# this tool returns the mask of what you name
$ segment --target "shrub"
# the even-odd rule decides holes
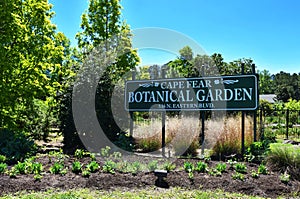
[[[239,180],[243,181],[245,177],[244,178],[244,174],[237,172],[233,174],[232,173],[232,178],[235,180]]]
[[[173,170],[175,170],[176,166],[176,165],[171,162],[168,161],[163,164],[163,168],[169,172]]]
[[[91,173],[88,169],[87,170],[83,170],[82,172],[82,176],[85,177],[89,177]]]
[[[15,162],[24,160],[27,157],[29,157],[33,155],[37,152],[37,147],[34,143],[34,141],[28,138],[23,132],[11,131],[7,129],[4,129],[0,130],[0,154],[6,156],[8,162],[11,163],[15,163]]]
[[[110,173],[114,174],[115,173],[116,163],[110,160],[107,160],[104,164],[102,168],[104,172]]]
[[[21,174],[25,174],[26,172],[26,163],[24,162],[19,162],[15,165],[15,170],[16,168],[17,172]]]
[[[110,151],[112,149],[108,146],[104,147],[106,148],[101,148],[101,152],[100,152],[102,157],[109,157]]]
[[[83,158],[85,155],[85,151],[82,149],[76,149],[76,150],[74,154],[75,157],[79,159]]]
[[[184,162],[184,170],[187,172],[193,172],[194,170],[194,165],[190,162]]]
[[[80,162],[78,161],[76,161],[72,163],[72,172],[77,174],[81,172],[82,168],[82,166]]]
[[[148,163],[148,167],[149,171],[153,171],[158,168],[158,161],[154,160]]]
[[[5,163],[6,161],[6,156],[2,155],[0,155],[0,163]]]
[[[260,164],[258,168],[258,174],[264,174],[264,175],[268,174],[267,167],[265,165],[261,164]]]
[[[300,147],[298,146],[294,146],[290,144],[286,144],[274,143],[270,145],[270,151],[268,154],[267,158],[267,162],[273,170],[282,172],[287,171],[291,176],[292,177],[296,179],[300,179],[299,169],[300,167]]]
[[[49,168],[51,169],[49,169],[52,174],[63,174],[64,172],[63,173],[64,165],[64,164],[57,162],[56,162]]]
[[[143,152],[152,152],[160,149],[161,147],[161,139],[160,137],[155,135],[156,136],[151,137],[138,139],[136,141],[136,148],[140,149]]]
[[[247,168],[245,164],[243,163],[236,163],[234,167],[236,172],[241,173],[247,173]]]
[[[4,173],[5,172],[7,168],[7,164],[5,163],[0,163],[0,174]]]
[[[251,174],[252,178],[258,178],[259,177],[259,173],[255,171],[251,171]]]
[[[207,163],[203,162],[199,161],[201,162],[198,162],[195,168],[196,171],[199,172],[203,173],[208,171],[208,167]]]
[[[89,171],[93,173],[97,171],[99,168],[99,164],[95,161],[93,161],[89,163],[86,167]]]
[[[224,163],[219,163],[216,165],[216,169],[220,172],[222,173],[226,171],[226,164]]]

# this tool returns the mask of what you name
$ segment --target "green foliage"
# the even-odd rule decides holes
[[[36,181],[42,181],[40,180],[44,177],[40,174],[38,173],[34,175],[35,182]]]
[[[213,168],[208,171],[209,175],[214,176],[222,176],[222,173],[215,168]]]
[[[184,170],[187,172],[193,172],[194,171],[194,167],[193,163],[189,162],[184,162]]]
[[[260,93],[263,94],[273,94],[274,92],[275,85],[273,79],[272,81],[272,76],[269,72],[268,70],[265,70],[257,72],[259,73],[259,83]]]
[[[55,174],[62,174],[63,176],[64,171],[65,173],[64,168],[64,164],[57,162],[56,162],[50,167],[49,171],[50,169],[50,173]]]
[[[217,170],[222,173],[226,171],[226,163],[218,163],[216,166],[216,170]]]
[[[79,159],[80,159],[87,155],[88,154],[90,154],[86,152],[82,149],[76,149],[75,153],[74,154],[75,157]]]
[[[245,178],[244,174],[240,173],[241,172],[237,172],[233,174],[232,175],[232,179],[237,180],[245,181],[244,180]]]
[[[250,162],[261,163],[264,159],[265,158],[267,153],[269,149],[269,146],[272,141],[273,140],[268,139],[268,137],[267,137],[261,142],[253,142],[247,149],[246,153],[246,157],[248,157],[248,161]]]
[[[135,161],[135,163],[134,161],[131,165],[131,173],[135,174],[141,170],[142,166],[140,162]]]
[[[97,171],[99,168],[99,164],[95,161],[90,162],[87,166],[86,164],[87,171],[88,170],[93,173]]]
[[[144,152],[152,152],[157,150],[160,149],[161,145],[161,140],[156,136],[152,137],[146,138],[142,138],[137,141],[136,148],[140,149]]]
[[[247,173],[247,168],[245,164],[243,163],[236,163],[234,166],[234,168],[237,173],[242,173],[240,174],[244,173]]]
[[[158,161],[156,160],[152,160],[154,161],[149,162],[147,166],[149,170],[149,171],[153,171],[158,168]]]
[[[85,177],[89,177],[91,173],[90,170],[87,169],[82,171],[82,176]]]
[[[291,177],[287,172],[284,172],[284,173],[279,176],[279,177],[281,181],[281,182],[286,183],[288,183],[290,181]]]
[[[208,171],[208,167],[207,163],[199,161],[200,162],[197,162],[195,169],[195,171],[202,173],[208,172],[209,170]]]
[[[0,156],[0,163],[5,163],[7,158],[5,157],[7,156],[1,155]]]
[[[12,131],[5,129],[0,130],[0,154],[6,156],[8,162],[13,163],[17,161],[23,160],[27,157],[29,157],[35,154],[37,150],[37,148],[33,140],[29,139],[23,132]]]
[[[17,173],[21,174],[25,174],[26,172],[26,163],[24,162],[18,162],[15,166],[15,168],[17,172]]]
[[[171,162],[167,161],[163,164],[163,168],[169,172],[173,170],[175,170],[176,166],[176,165]]]
[[[294,146],[290,144],[272,143],[274,144],[270,144],[270,151],[268,154],[267,158],[267,162],[269,163],[273,170],[286,171],[287,169],[292,178],[300,179],[299,171],[300,165],[300,147]]]
[[[78,161],[76,161],[72,163],[72,172],[76,174],[80,173],[82,170],[82,164]]]
[[[12,178],[16,178],[17,174],[18,174],[18,170],[14,167],[12,167],[8,172],[8,173],[11,179]]]
[[[109,157],[111,148],[108,146],[104,147],[106,148],[101,148],[101,152],[100,152],[102,157]]]
[[[300,100],[300,94],[298,85],[300,80],[298,75],[296,73],[292,74],[281,71],[281,72],[276,74],[274,77],[274,85],[276,85],[275,93],[276,95],[277,100],[279,100],[285,102],[287,102],[291,97],[291,99]]]
[[[105,172],[113,174],[115,173],[116,165],[116,163],[114,161],[108,160],[106,161],[105,162],[103,166],[102,165],[102,170]]]
[[[251,171],[251,174],[252,178],[258,178],[259,177],[259,173],[255,171]]]
[[[63,61],[65,57],[65,51],[67,39],[62,33],[57,33],[55,25],[51,23],[51,19],[55,13],[51,11],[51,5],[47,1],[31,0],[30,2],[26,1],[11,0],[3,2],[0,7],[1,24],[0,49],[0,71],[1,75],[0,86],[1,90],[0,103],[0,126],[8,129],[25,131],[36,136],[40,133],[47,133],[51,125],[55,107],[57,102],[55,98],[59,92],[63,89],[63,79],[68,77],[67,67],[63,67]],[[53,101],[53,106],[48,103],[49,99]]]
[[[268,173],[267,167],[265,165],[261,164],[260,164],[258,168],[258,174],[262,174],[267,175]]]
[[[4,173],[5,172],[7,168],[7,164],[5,163],[0,163],[0,174]]]

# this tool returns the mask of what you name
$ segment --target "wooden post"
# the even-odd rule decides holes
[[[165,141],[165,126],[166,114],[164,110],[162,113],[162,156],[165,157],[166,157],[165,154],[165,144],[166,146]],[[165,68],[162,67],[162,78],[165,78]]]
[[[204,156],[204,152],[205,136],[205,114],[206,116],[205,111],[200,111],[201,117],[201,155]],[[204,65],[202,65],[202,79],[204,76]]]
[[[242,111],[241,126],[241,150],[242,156],[244,155],[245,149],[245,111]],[[244,68],[245,64],[243,62],[241,65],[242,69],[241,67],[242,71],[242,75],[244,75]]]
[[[253,127],[254,125],[253,130],[253,139],[255,143],[257,140],[257,110],[254,110],[253,115]],[[256,71],[255,70],[255,64],[252,64],[252,72],[255,76]],[[258,93],[258,99],[257,99],[259,102],[259,95]]]
[[[288,139],[289,135],[288,136],[289,128],[289,111],[287,108],[286,113],[286,139]]]
[[[132,138],[133,134],[134,122],[134,112],[132,111],[129,112],[130,116],[130,135]],[[132,80],[135,80],[136,76],[136,70],[134,70],[136,69],[132,70]]]

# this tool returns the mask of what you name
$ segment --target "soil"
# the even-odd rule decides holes
[[[51,189],[60,190],[64,190],[80,188],[86,188],[94,190],[112,190],[119,189],[123,190],[142,189],[155,186],[156,177],[153,172],[138,172],[137,174],[116,172],[115,174],[105,173],[101,171],[92,174],[87,178],[77,174],[72,173],[70,169],[65,176],[50,174],[49,169],[55,160],[53,159],[49,164],[49,157],[44,155],[37,158],[36,161],[41,162],[44,166],[43,178],[39,181],[34,180],[33,174],[19,175],[15,178],[11,178],[6,174],[0,174],[0,195],[22,191],[45,191]],[[173,161],[177,166],[174,171],[169,172],[165,180],[169,187],[179,187],[191,190],[195,189],[208,190],[212,190],[221,189],[227,192],[243,193],[244,194],[272,198],[276,198],[279,196],[290,196],[297,193],[300,198],[300,182],[296,180],[292,180],[287,183],[280,182],[279,173],[270,171],[268,175],[260,175],[258,179],[251,178],[251,170],[257,171],[258,165],[251,163],[246,163],[248,173],[245,176],[245,181],[233,180],[231,176],[235,172],[227,167],[227,171],[220,176],[212,176],[206,173],[199,173],[195,172],[193,180],[189,179],[188,174],[182,168],[185,161],[195,162],[200,161],[195,159],[178,159]],[[134,157],[130,156],[127,161],[137,161],[147,163],[151,159],[139,156]],[[75,159],[74,157],[65,158],[65,165],[70,168]],[[218,162],[214,161],[209,161],[209,168],[214,168]],[[87,157],[79,160],[85,165],[91,160]],[[97,158],[97,162],[102,166],[105,160],[102,158]]]

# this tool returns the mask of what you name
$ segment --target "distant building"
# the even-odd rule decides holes
[[[260,100],[265,100],[269,102],[270,103],[275,103],[276,99],[276,95],[274,94],[261,94],[263,95],[259,95]]]

